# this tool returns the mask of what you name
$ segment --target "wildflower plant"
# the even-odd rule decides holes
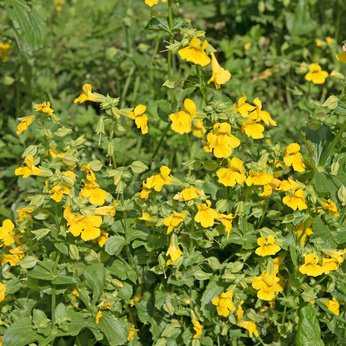
[[[2,274],[0,293],[3,343],[10,346],[65,344],[102,345],[168,345],[261,344],[304,345],[313,342],[321,346],[329,338],[339,343],[345,330],[346,277],[343,269],[345,254],[345,158],[342,150],[345,122],[341,125],[346,103],[345,94],[334,96],[337,104],[315,104],[316,109],[328,113],[330,123],[320,120],[321,131],[311,128],[301,137],[276,139],[280,124],[279,117],[263,97],[228,93],[224,89],[236,76],[223,65],[217,42],[211,44],[207,34],[194,28],[191,22],[178,17],[180,5],[173,0],[147,1],[142,3],[153,17],[146,27],[164,38],[165,46],[161,58],[166,59],[159,93],[161,100],[147,98],[131,104],[121,95],[100,91],[90,83],[81,84],[81,90],[70,96],[68,108],[56,109],[53,101],[41,100],[18,119],[16,133],[26,146],[19,163],[12,174],[17,177],[20,196],[13,205],[14,216],[3,220],[0,229]],[[93,106],[98,114],[91,136],[84,135],[64,113],[86,112]],[[305,81],[322,87],[328,77],[319,65],[311,64]],[[328,143],[323,136],[327,131],[330,138]]]

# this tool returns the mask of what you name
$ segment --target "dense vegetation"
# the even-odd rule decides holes
[[[183,1],[167,0],[6,0],[0,3],[0,261],[2,269],[0,283],[0,334],[4,346],[47,345],[195,345],[315,345],[346,345],[346,279],[344,259],[346,254],[346,146],[346,63],[346,3],[341,0],[187,0]]]

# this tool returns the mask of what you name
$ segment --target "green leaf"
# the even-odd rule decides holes
[[[55,278],[54,269],[54,265],[56,264],[52,261],[50,260],[46,260],[37,264],[34,269],[29,272],[29,278],[41,280],[51,281]]]
[[[32,328],[32,322],[30,318],[26,317],[16,320],[5,332],[3,341],[5,346],[25,346],[37,340],[38,340],[38,336]]]
[[[148,169],[148,166],[146,165],[141,161],[134,161],[130,166],[130,167],[133,172],[133,173],[138,174],[142,173]]]
[[[125,238],[121,236],[117,235],[118,236],[113,236],[109,238],[105,246],[105,251],[110,255],[119,255],[126,243]]]
[[[109,312],[105,312],[100,320],[99,327],[102,331],[106,337],[110,345],[124,345],[127,341],[127,326],[125,320],[117,318],[110,313]]]
[[[85,276],[87,286],[93,291],[93,303],[96,303],[101,295],[103,291],[105,283],[105,272],[104,265],[101,263],[95,263],[86,267],[85,271],[84,272],[84,278]]]
[[[7,2],[7,11],[13,27],[15,34],[17,43],[22,52],[26,54],[31,54],[33,50],[35,50],[41,47],[43,43],[43,36],[44,38],[43,29],[44,25],[43,21],[37,12],[34,8],[30,8],[23,0],[11,0]]]
[[[310,304],[301,308],[299,312],[299,317],[298,328],[296,336],[296,346],[323,346],[324,344],[321,338],[321,332],[319,322],[317,318],[316,308],[311,304]]]

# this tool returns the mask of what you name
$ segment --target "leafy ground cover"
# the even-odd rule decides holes
[[[346,195],[345,117],[346,113],[345,76],[346,49],[344,45],[346,6],[343,1],[284,0],[200,1],[147,0],[117,1],[38,1],[6,0],[0,7],[1,136],[0,171],[1,227],[0,333],[3,346],[42,345],[345,345],[346,278],[344,268],[346,233],[345,215]]]

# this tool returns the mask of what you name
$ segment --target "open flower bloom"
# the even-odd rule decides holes
[[[210,63],[210,59],[206,52],[205,51],[209,45],[206,39],[203,41],[196,37],[192,39],[191,40],[188,46],[183,48],[178,51],[179,56],[184,60],[202,66],[206,66]]]
[[[294,210],[303,210],[307,209],[307,206],[305,198],[305,193],[303,187],[302,189],[302,184],[297,183],[297,182],[290,178],[288,180],[282,181],[279,188],[281,191],[285,191],[287,194],[282,198],[283,203],[289,207]]]
[[[63,180],[59,183],[53,186],[51,190],[50,191],[50,195],[53,200],[58,203],[62,200],[63,196],[66,195],[70,196],[71,194],[71,189],[75,181],[76,177],[75,173],[72,171],[67,171],[62,173],[62,176]]]
[[[339,214],[339,212],[335,202],[330,199],[329,199],[322,202],[322,208],[329,213],[337,217]]]
[[[246,184],[249,186],[255,185],[256,186],[264,186],[269,184],[273,181],[274,177],[272,173],[262,172],[250,171],[248,176],[246,180]]]
[[[96,206],[102,206],[105,202],[108,195],[108,194],[105,190],[101,189],[96,181],[96,177],[94,172],[89,169],[87,172],[86,181],[84,186],[80,192],[80,196],[87,199],[90,203]]]
[[[259,333],[256,325],[254,322],[245,320],[241,320],[238,324],[239,327],[246,329],[249,334],[250,337],[258,337],[259,335]]]
[[[148,133],[148,117],[145,113],[147,109],[146,105],[140,104],[134,108],[134,110],[129,113],[129,117],[134,120],[136,125],[138,129],[141,129],[141,133],[144,135]]]
[[[0,247],[5,246],[9,246],[15,243],[15,239],[14,226],[13,222],[9,219],[5,219],[2,223],[2,225],[0,228]]]
[[[294,171],[299,172],[304,172],[305,170],[305,166],[302,155],[300,152],[300,145],[296,143],[290,143],[286,148],[284,158],[284,162],[287,168],[288,167],[293,167]]]
[[[194,219],[197,223],[200,223],[203,228],[208,228],[213,226],[215,221],[215,219],[217,219],[219,215],[217,211],[215,209],[211,208],[211,203],[208,199],[205,203],[199,204],[197,207],[198,211],[195,216]]]
[[[297,238],[299,241],[300,246],[304,247],[309,236],[310,237],[313,233],[313,231],[311,227],[305,227],[304,224],[300,224],[295,231]]]
[[[224,227],[227,234],[228,235],[231,233],[233,225],[232,226],[232,222],[234,218],[233,214],[224,214],[218,213],[217,219]]]
[[[279,252],[281,248],[280,247],[277,243],[275,237],[272,235],[270,235],[266,237],[261,237],[257,239],[257,244],[260,246],[255,250],[256,254],[263,257],[265,256],[269,256],[274,255],[278,252]]]
[[[28,115],[30,116],[27,116],[20,118],[20,122],[18,124],[16,128],[16,134],[19,135],[25,132],[30,126],[33,122],[35,118],[36,117],[32,115]]]
[[[236,137],[231,134],[231,124],[223,122],[225,123],[217,123],[213,125],[213,130],[208,133],[207,138],[207,144],[204,148],[209,152],[213,152],[215,157],[220,158],[227,158],[233,153],[233,149],[237,148],[240,144],[240,140]]]
[[[280,280],[276,275],[276,273],[263,272],[261,275],[256,277],[252,279],[252,287],[257,290],[257,297],[262,300],[271,301],[275,299],[278,293],[283,292],[283,288],[280,284]]]
[[[266,198],[272,195],[273,191],[274,190],[278,190],[280,186],[281,182],[279,179],[273,177],[273,178],[269,184],[267,184],[263,185],[263,189],[261,193],[258,195],[261,197]]]
[[[35,166],[35,160],[33,156],[34,155],[29,154],[31,155],[26,156],[24,160],[25,166],[16,168],[15,171],[15,175],[18,176],[23,176],[23,178],[26,178],[30,176],[38,176],[42,175],[42,170],[39,168]]]
[[[259,121],[263,122],[266,126],[277,126],[277,122],[273,120],[269,112],[263,110],[262,108],[263,108],[261,100],[259,98],[255,98],[253,101],[254,106],[255,104],[255,109],[249,113],[249,119],[255,121]]]
[[[168,266],[169,264],[176,265],[183,254],[184,253],[180,250],[177,239],[175,235],[176,234],[172,234],[170,241],[169,247],[167,251],[166,255],[170,257],[170,258],[167,262]]]
[[[7,263],[11,266],[15,266],[24,258],[25,254],[24,249],[22,246],[20,246],[10,249],[8,254],[3,254],[1,257],[0,264],[2,265]]]
[[[264,138],[264,130],[265,130],[264,126],[256,121],[252,120],[253,119],[249,119],[244,122],[243,123],[241,128],[242,132],[244,132],[247,137],[254,139],[260,139]]]
[[[142,211],[142,213],[141,217],[137,218],[140,220],[147,222],[152,222],[154,221],[154,217],[149,213],[144,211]]]
[[[44,103],[36,104],[34,105],[34,109],[35,111],[43,113],[49,115],[47,116],[52,116],[54,112],[54,110],[51,106],[50,102],[42,102]]]
[[[82,93],[76,98],[75,98],[73,102],[76,104],[80,104],[84,103],[88,101],[93,102],[103,102],[104,98],[105,98],[102,94],[94,93],[92,91],[92,85],[88,83],[87,83],[82,86]]]
[[[144,0],[145,5],[150,6],[148,7],[153,7],[157,5],[159,2],[159,0]]]
[[[185,220],[186,216],[187,216],[185,212],[173,212],[173,213],[164,218],[163,223],[167,228],[167,234],[169,234]]]
[[[322,266],[318,264],[319,260],[318,256],[317,255],[313,253],[309,253],[304,256],[304,264],[299,267],[299,270],[302,274],[315,277],[322,275],[324,271]]]
[[[310,81],[314,84],[321,85],[319,84],[324,84],[326,79],[328,76],[328,72],[322,70],[322,69],[319,64],[314,63],[309,65],[309,71],[305,76],[305,80]]]
[[[213,298],[212,300],[212,304],[216,306],[217,311],[218,315],[224,317],[228,317],[231,313],[235,311],[235,306],[233,302],[233,291],[230,289],[225,292],[223,292],[219,295]]]
[[[329,311],[333,313],[334,315],[339,316],[340,312],[340,305],[336,298],[331,298],[333,299],[330,299],[325,302],[324,303]]]
[[[212,57],[211,62],[212,72],[212,76],[208,82],[209,83],[213,82],[216,88],[218,89],[222,85],[227,83],[231,78],[231,73],[227,70],[221,67],[218,62],[216,58],[214,53],[212,53],[211,56]]]
[[[6,295],[6,285],[1,282],[0,283],[0,302],[4,301],[6,296],[5,293]]]
[[[253,111],[256,107],[248,103],[247,104],[247,99],[244,95],[243,97],[240,97],[237,102],[235,108],[238,113],[242,116],[246,118],[250,115],[248,114]]]
[[[324,272],[325,273],[329,273],[330,271],[334,271],[338,269],[341,264],[343,263],[345,255],[345,250],[325,250],[324,252],[326,253],[328,257],[326,257],[322,258],[322,268]]]
[[[154,189],[156,192],[160,192],[162,190],[163,186],[172,184],[172,176],[170,175],[171,169],[166,166],[161,166],[160,169],[160,173],[149,177],[146,180],[144,184],[144,188],[148,190]]]
[[[189,187],[185,188],[180,192],[176,194],[173,198],[174,200],[181,201],[190,201],[196,199],[201,196],[203,195],[203,191],[200,190],[194,187]]]
[[[176,132],[180,134],[183,134],[190,133],[192,130],[194,116],[195,118],[197,114],[197,109],[196,105],[193,100],[192,100],[188,98],[184,100],[184,109],[175,113],[170,114],[169,117],[172,123],[171,124],[171,129]],[[203,123],[202,121],[202,125],[204,129]]]
[[[81,236],[81,240],[87,241],[97,239],[101,234],[100,227],[102,223],[102,217],[94,215],[86,215],[76,214],[72,212],[69,206],[64,209],[64,217],[68,224],[70,233],[75,237]]]
[[[238,184],[243,185],[246,179],[245,172],[244,164],[243,161],[236,157],[233,157],[232,159],[228,161],[228,168],[221,168],[217,170],[216,174],[218,178],[218,182],[225,186],[230,187],[232,187]]]

